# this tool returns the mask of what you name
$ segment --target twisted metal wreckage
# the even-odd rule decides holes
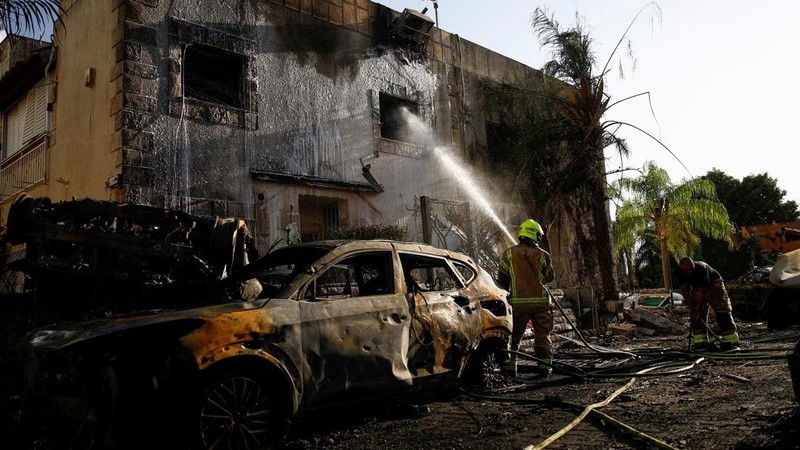
[[[474,392],[461,383],[477,372],[486,375],[485,356],[505,351],[511,327],[511,308],[488,274],[465,255],[418,244],[387,241],[322,242],[286,247],[258,257],[244,222],[234,219],[210,219],[152,207],[85,200],[53,204],[48,199],[23,197],[13,203],[5,241],[26,246],[25,256],[10,265],[30,278],[37,314],[30,319],[39,326],[21,340],[26,349],[24,384],[19,391],[19,427],[31,427],[82,447],[101,440],[108,444],[128,442],[135,446],[155,436],[194,442],[202,449],[220,444],[255,449],[284,438],[291,423],[320,408],[366,400],[418,401],[423,393],[445,392],[459,386],[462,393],[486,400],[534,403],[553,400],[502,397],[513,385]],[[593,413],[661,449],[674,447],[597,411],[641,377],[671,376],[693,370],[708,360],[786,359],[784,346],[749,352],[695,354],[678,349],[623,351],[588,343],[557,301],[553,302],[580,340],[566,339],[582,346],[573,350],[563,349],[553,365],[556,374],[584,381],[617,378],[630,380],[603,402],[586,406],[575,420],[543,442],[528,448],[544,448]],[[520,351],[518,357],[536,359]]]
[[[391,241],[328,241],[286,247],[258,256],[245,223],[237,219],[209,219],[153,207],[87,200],[53,203],[47,198],[21,197],[11,206],[5,240],[11,244],[25,244],[25,256],[9,266],[31,278],[39,325],[21,340],[26,350],[25,380],[20,397],[21,426],[49,425],[48,431],[80,444],[100,439],[121,442],[144,439],[134,426],[169,427],[167,436],[188,437],[202,448],[225,440],[243,440],[242,448],[254,448],[285,433],[287,424],[306,412],[331,405],[411,394],[434,393],[457,386],[486,355],[506,347],[511,331],[511,308],[491,277],[468,256],[420,244]],[[67,420],[42,420],[54,416]]]

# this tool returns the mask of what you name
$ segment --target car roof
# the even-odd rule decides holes
[[[435,247],[429,244],[410,241],[401,241],[382,239],[367,240],[325,240],[303,243],[294,244],[280,248],[285,251],[286,248],[316,248],[330,250],[340,247],[362,247],[365,249],[389,249],[394,248],[399,251],[414,252],[418,252],[436,256],[447,257],[462,261],[472,261],[468,255],[461,253]]]

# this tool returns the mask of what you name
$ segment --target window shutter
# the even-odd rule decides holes
[[[25,121],[25,128],[23,140],[26,143],[46,131],[46,92],[44,87],[40,86],[32,89],[27,95],[27,107]]]
[[[46,97],[46,89],[42,86],[31,89],[13,108],[7,112],[6,133],[6,143],[7,147],[5,157],[10,156],[22,149],[30,140],[39,136],[46,131],[47,120]]]
[[[5,156],[7,157],[12,155],[22,148],[24,123],[26,105],[26,101],[21,101],[13,109],[8,112],[7,123],[7,144],[8,148]]]
[[[22,140],[24,145],[34,135],[35,113],[35,91],[33,90],[28,92],[24,101],[25,107],[23,135]]]

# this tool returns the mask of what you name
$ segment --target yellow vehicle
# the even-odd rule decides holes
[[[735,245],[738,250],[744,250],[749,249],[754,253],[786,253],[793,250],[800,249],[800,221],[794,222],[776,223],[742,226],[739,231],[732,236]]]
[[[769,274],[769,282],[772,286],[761,307],[766,314],[769,329],[781,329],[800,322],[800,221],[795,222],[775,223],[743,226],[732,237],[737,250],[750,250],[754,259],[756,254],[778,254],[776,262],[771,268]]]

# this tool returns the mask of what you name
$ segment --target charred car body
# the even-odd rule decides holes
[[[173,306],[164,304],[158,309],[61,322],[32,331],[22,340],[26,350],[26,389],[21,397],[22,423],[48,424],[53,435],[77,443],[141,444],[155,430],[202,448],[260,448],[283,437],[289,424],[320,408],[386,398],[398,400],[455,387],[491,352],[507,347],[511,329],[511,309],[505,299],[506,292],[496,286],[488,273],[467,256],[422,244],[390,241],[326,241],[282,247],[208,284],[205,292],[192,291]]]

